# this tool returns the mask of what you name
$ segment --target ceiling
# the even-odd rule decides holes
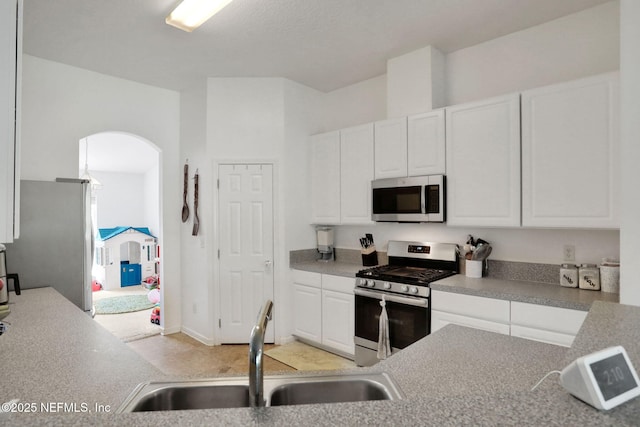
[[[130,80],[173,90],[182,90],[195,80],[211,77],[284,77],[324,92],[344,87],[386,73],[386,60],[429,45],[448,53],[598,5],[611,0],[235,0],[193,33],[187,33],[165,24],[164,19],[180,0],[24,0],[24,52],[30,55]],[[136,159],[148,160],[145,144],[133,141],[126,135],[99,135],[90,136],[89,169],[130,173],[143,173],[151,167],[148,163],[138,163]],[[85,160],[84,144],[81,140],[79,166],[83,171]]]
[[[271,0],[236,0],[194,32],[187,33],[165,24],[164,19],[177,4],[177,0],[24,0],[24,52],[31,55],[134,81],[175,90],[183,90],[192,80],[210,77],[284,77],[321,91],[329,91],[384,74],[387,60],[430,44],[446,53],[470,46],[603,3],[610,0]]]

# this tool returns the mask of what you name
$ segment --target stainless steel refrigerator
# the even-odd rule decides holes
[[[22,289],[51,286],[84,311],[90,312],[92,308],[91,274],[93,249],[93,234],[91,224],[91,195],[88,181],[79,179],[63,179],[59,178],[55,181],[38,181],[22,180],[20,190],[20,236],[11,244],[7,244],[7,265],[11,272],[19,275]]]

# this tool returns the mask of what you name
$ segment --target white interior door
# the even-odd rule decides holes
[[[219,181],[219,245],[220,323],[220,343],[249,343],[251,330],[262,307],[267,299],[273,299],[273,173],[271,164],[235,164],[233,165],[220,165],[218,177]],[[274,342],[274,333],[273,322],[269,322],[265,341]],[[274,305],[275,314],[278,306]]]

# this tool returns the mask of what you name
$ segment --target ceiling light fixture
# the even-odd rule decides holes
[[[233,0],[183,0],[171,13],[165,20],[167,24],[171,25],[187,32],[191,32],[229,4]]]

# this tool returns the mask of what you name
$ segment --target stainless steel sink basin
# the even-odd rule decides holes
[[[354,375],[308,375],[264,376],[265,398],[268,406],[379,400],[397,400],[403,397],[399,389],[387,374],[358,374]],[[152,382],[139,384],[116,412],[165,411],[175,410],[249,407],[249,397],[248,378],[243,377],[175,382]]]
[[[319,403],[330,403],[360,401],[377,400],[389,400],[389,394],[386,387],[381,383],[367,379],[353,379],[348,381],[340,380],[328,380],[285,384],[278,387],[272,391],[270,401],[271,406],[304,404]]]

